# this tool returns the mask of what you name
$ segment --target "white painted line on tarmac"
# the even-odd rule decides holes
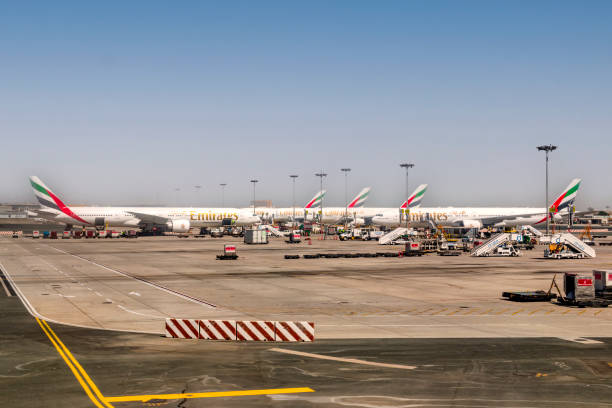
[[[96,291],[94,292],[97,296],[102,297],[103,295],[102,294]]]
[[[603,342],[591,339],[585,338],[575,337],[577,338],[563,337],[558,337],[563,340],[579,343],[582,344],[588,344],[586,345],[593,344],[603,344]]]
[[[357,359],[336,357],[318,354],[302,352],[293,350],[276,348],[273,348],[268,350],[270,351],[301,356],[320,359],[350,363],[374,366],[388,368],[404,369],[411,370],[417,368],[417,366],[402,365],[396,364],[380,363]]]
[[[49,318],[39,313],[32,305],[12,278],[6,268],[0,263],[0,267],[4,272],[4,274],[11,285],[14,289],[29,314],[42,320],[49,322],[88,329],[103,330],[118,332],[151,334],[163,334],[163,331],[149,331],[135,330],[115,329],[111,329],[100,326],[92,326],[70,323],[64,322]]]
[[[169,288],[167,288],[161,285],[136,276],[133,276],[127,273],[116,270],[95,262],[88,259],[48,245],[51,248],[55,250],[64,254],[68,255],[92,264],[109,271],[141,282],[147,285],[189,301],[197,304],[211,308],[216,308],[217,306],[209,302],[190,296]]]
[[[119,308],[127,312],[138,315],[148,317],[152,317],[158,319],[164,319],[168,316],[156,316],[142,313],[130,310],[121,305],[117,305],[118,307]]]

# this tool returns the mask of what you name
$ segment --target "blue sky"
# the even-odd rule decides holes
[[[584,179],[578,199],[579,207],[612,205],[610,149],[612,122],[612,2],[515,1],[456,1],[164,2],[57,2],[4,5],[0,18],[0,129],[4,154],[0,164],[1,201],[32,200],[26,177],[35,173],[69,202],[108,204],[145,203],[220,205],[220,183],[226,183],[226,204],[247,206],[251,196],[250,178],[258,178],[257,196],[287,206],[291,198],[290,173],[298,174],[298,203],[308,200],[318,188],[317,170],[327,171],[328,204],[344,205],[344,179],[339,169],[350,166],[349,191],[355,193],[366,184],[373,187],[370,205],[397,206],[404,195],[404,177],[399,162],[415,162],[409,183],[431,185],[423,205],[543,205],[544,157],[534,146],[550,142],[560,146],[551,159],[551,195],[558,194],[574,176]],[[203,185],[199,195],[193,186]]]

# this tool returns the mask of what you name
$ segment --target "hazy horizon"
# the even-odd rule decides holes
[[[3,159],[0,163],[1,202],[35,202],[27,176],[37,175],[67,203],[114,205],[126,203],[215,206],[221,205],[221,183],[226,183],[225,206],[247,207],[252,199],[251,179],[258,179],[256,199],[270,199],[277,207],[291,206],[291,174],[296,174],[296,206],[301,206],[319,190],[319,179],[313,175],[323,169],[328,175],[323,185],[328,192],[324,205],[343,206],[345,202],[343,167],[350,167],[348,195],[351,199],[363,186],[373,187],[367,206],[397,207],[405,197],[402,161],[416,164],[410,172],[410,191],[423,182],[430,185],[421,206],[544,206],[544,156],[535,146],[550,143],[560,146],[550,157],[550,199],[558,195],[574,177],[583,179],[576,202],[578,207],[604,209],[612,202],[609,153],[612,124],[612,47],[612,3],[603,1],[579,2],[550,1],[532,2],[443,1],[437,2],[313,2],[303,3],[234,1],[230,2],[13,3],[0,14],[0,74],[3,80],[0,113]]]

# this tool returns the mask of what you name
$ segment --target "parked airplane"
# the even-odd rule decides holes
[[[270,224],[277,222],[283,223],[293,221],[301,221],[303,222],[306,211],[310,211],[320,205],[326,193],[326,190],[322,190],[315,194],[313,198],[306,203],[303,207],[287,207],[283,208],[265,207],[259,207],[255,208],[255,214],[261,218],[265,223]],[[253,208],[244,208],[243,211],[248,211],[252,214],[253,212]]]
[[[352,200],[348,202],[346,207],[323,207],[323,215],[322,219],[324,224],[333,224],[343,222],[347,216],[348,220],[355,225],[362,225],[368,222],[373,217],[377,215],[387,214],[389,215],[398,213],[398,208],[375,208],[363,206],[369,197],[371,187],[366,187],[359,192]],[[287,222],[292,220],[295,212],[295,221],[302,221],[321,222],[321,202],[326,193],[325,190],[319,192],[302,208],[256,208],[255,213],[268,223],[279,222]],[[405,209],[407,202],[410,208],[415,208],[419,206],[427,188],[427,184],[423,184],[418,187],[402,205]]]
[[[261,222],[260,218],[252,214],[252,211],[246,211],[234,208],[209,208],[173,207],[69,207],[42,182],[38,177],[32,176],[30,182],[35,195],[39,202],[41,207],[37,214],[39,217],[71,226],[76,225],[80,226],[101,228],[106,227],[137,227],[146,230],[154,229],[171,232],[187,232],[192,227],[205,227],[231,225],[242,226],[250,225]]]
[[[547,208],[508,207],[504,208],[494,207],[470,207],[466,208],[444,207],[423,207],[409,211],[409,224],[413,226],[434,223],[438,225],[472,228],[512,226],[523,225],[534,225],[546,222],[547,214]],[[562,220],[562,214],[567,214],[575,199],[582,179],[574,179],[563,192],[552,204],[550,208],[550,217],[558,220]],[[373,217],[372,224],[380,226],[395,227],[400,225],[400,211],[396,210],[395,214],[384,214]],[[402,224],[404,219],[402,216]]]
[[[320,222],[321,216],[321,204],[326,194],[326,190],[321,190],[314,197],[305,204],[303,208],[295,208],[291,207],[283,208],[269,208],[263,207],[255,209],[255,214],[261,217],[263,221],[270,224],[294,221],[305,222],[303,221]],[[327,224],[338,223],[344,220],[346,214],[348,213],[348,217],[352,220],[355,213],[366,201],[372,188],[366,187],[359,192],[352,200],[348,202],[346,207],[323,207],[323,221]]]
[[[314,222],[322,222],[325,224],[335,224],[347,221],[353,221],[355,218],[357,213],[362,209],[364,204],[368,199],[371,187],[364,187],[353,199],[347,203],[346,207],[325,207],[324,205],[322,212],[320,206],[320,201],[317,209],[316,206],[310,206],[309,208],[305,208],[305,219]]]
[[[372,223],[372,219],[377,216],[382,217],[391,217],[398,214],[401,209],[410,208],[408,209],[418,208],[422,201],[428,186],[427,184],[420,184],[410,195],[407,200],[401,204],[400,209],[391,207],[362,207],[353,213],[354,219],[354,225],[358,226]]]

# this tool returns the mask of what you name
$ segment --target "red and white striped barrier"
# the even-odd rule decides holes
[[[0,236],[12,236],[14,232],[12,231],[0,231]],[[23,235],[23,232],[21,231],[17,231],[15,232],[19,235]]]
[[[236,322],[232,320],[199,320],[199,339],[218,340],[237,340],[236,331]]]
[[[237,340],[242,341],[275,341],[275,323],[271,321],[236,321]]]
[[[182,338],[199,339],[199,320],[195,319],[179,319],[167,318],[165,324],[165,333],[166,337],[177,338]]]
[[[214,340],[263,341],[300,342],[314,342],[315,326],[313,322],[247,321],[182,319],[167,318],[165,322],[165,335],[169,338],[198,339]]]
[[[293,342],[310,342],[314,341],[314,335],[315,331],[314,322],[275,322],[275,337],[276,341]]]

